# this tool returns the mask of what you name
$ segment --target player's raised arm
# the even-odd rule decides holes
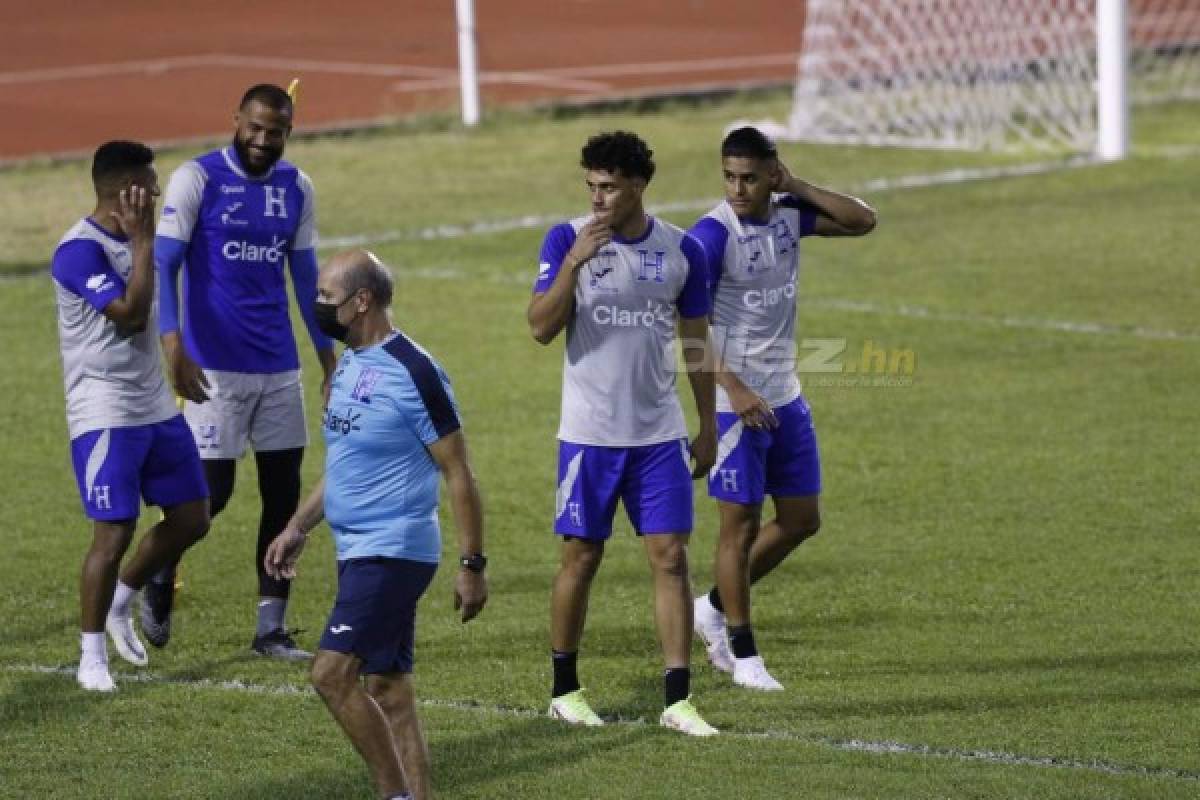
[[[877,212],[864,201],[856,197],[816,186],[795,177],[781,161],[777,161],[773,190],[792,195],[800,202],[812,208],[817,213],[812,232],[817,235],[829,237],[866,235],[874,229],[877,223]]]
[[[116,225],[129,240],[132,253],[132,269],[123,295],[116,298],[104,308],[103,314],[116,325],[119,332],[126,336],[145,329],[152,305],[154,285],[153,241],[154,233],[154,199],[158,193],[157,181],[152,181],[149,186],[133,184],[118,193],[116,210],[110,213]]]
[[[611,240],[612,230],[606,218],[597,216],[587,223],[576,234],[569,224],[558,225],[549,231],[543,244],[537,281],[527,311],[527,319],[533,336],[540,344],[547,345],[553,341],[568,323],[575,308],[574,296],[578,272],[597,251]]]

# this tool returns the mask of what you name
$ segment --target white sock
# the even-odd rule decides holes
[[[107,664],[107,653],[105,632],[81,632],[81,661],[99,661]]]
[[[115,589],[109,613],[113,615],[122,617],[130,615],[130,604],[133,596],[137,591],[127,585],[118,579]]]
[[[390,800],[412,800],[412,795],[409,793],[404,793],[406,794],[396,795],[388,799]]]

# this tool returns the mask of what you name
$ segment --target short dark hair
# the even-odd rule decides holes
[[[95,151],[91,171],[93,183],[98,192],[113,186],[134,172],[151,165],[154,160],[154,152],[144,144],[132,141],[117,140],[104,143]]]
[[[253,102],[258,102],[274,110],[291,114],[293,110],[293,101],[286,91],[277,85],[264,83],[255,85],[249,88],[244,94],[239,105],[239,110],[244,110]]]
[[[746,126],[731,131],[724,139],[721,146],[721,158],[734,157],[752,158],[765,160],[778,158],[778,153],[774,142],[757,128]]]
[[[637,134],[624,131],[602,133],[592,136],[582,149],[581,164],[585,169],[606,171],[621,174],[627,177],[641,177],[648,183],[655,173],[655,165],[652,159],[653,152]]]
[[[362,289],[369,290],[376,305],[384,308],[389,307],[393,296],[394,282],[388,267],[372,253],[364,251],[360,257],[355,260],[342,276],[342,283],[349,296]]]

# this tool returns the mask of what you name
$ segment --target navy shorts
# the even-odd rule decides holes
[[[177,415],[160,423],[95,430],[82,434],[71,441],[71,453],[76,480],[86,515],[91,519],[110,522],[136,519],[139,515],[141,500],[151,505],[167,508],[208,497],[209,493],[202,465],[194,439],[182,415]]]
[[[610,538],[617,501],[621,500],[637,534],[690,533],[693,526],[693,494],[687,442],[681,439],[653,445],[625,448],[584,445],[560,441],[555,528],[556,534],[600,541]]]
[[[378,557],[348,559],[338,562],[338,589],[334,607],[320,641],[318,648],[356,656],[363,661],[360,673],[367,674],[412,673],[416,605],[430,584],[438,565],[405,559]]]
[[[746,505],[762,503],[765,495],[784,497],[819,495],[821,490],[821,470],[816,437],[809,409],[802,397],[773,410],[780,425],[772,430],[746,428],[737,415],[731,412],[718,412],[718,431],[719,439],[717,460],[709,475],[709,495],[719,500]]]

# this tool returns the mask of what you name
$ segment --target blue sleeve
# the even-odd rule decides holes
[[[124,281],[113,269],[101,245],[97,242],[85,239],[73,239],[62,244],[55,252],[51,266],[52,275],[56,281],[100,312],[116,299],[124,296],[126,285]]]
[[[461,428],[457,407],[448,378],[439,366],[421,349],[417,347],[403,335],[397,335],[383,348],[403,365],[411,379],[418,400],[409,407],[406,416],[423,444],[429,445]]]
[[[696,222],[688,232],[701,246],[706,265],[708,276],[708,289],[711,297],[715,297],[719,282],[723,274],[724,258],[728,236],[728,229],[714,218],[705,216]]]
[[[538,294],[546,292],[555,279],[563,261],[576,239],[576,233],[573,227],[568,223],[560,223],[549,230],[544,239],[541,249],[538,275],[533,288],[533,293]]]
[[[314,307],[316,298],[318,270],[316,254],[314,249],[305,249],[291,251],[288,261],[298,306],[315,349],[319,351],[332,349],[333,345],[329,337],[321,332],[316,322]]]
[[[779,206],[799,210],[799,238],[813,235],[817,218],[820,212],[814,207],[802,201],[793,195],[783,195],[779,200]]]
[[[680,244],[680,248],[688,263],[688,273],[682,289],[675,302],[682,318],[706,317],[711,311],[711,298],[708,287],[709,279],[703,247],[698,241],[689,235],[685,235]]]
[[[154,258],[157,272],[159,305],[159,334],[163,334],[180,330],[178,307],[178,276],[189,243],[159,234],[155,238],[154,249]]]

